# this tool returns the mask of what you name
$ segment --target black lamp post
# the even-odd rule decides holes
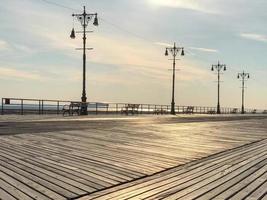
[[[244,98],[245,84],[245,80],[250,78],[250,74],[249,73],[245,73],[244,70],[242,73],[238,73],[237,79],[238,78],[239,79],[241,79],[242,83],[242,101],[241,114],[245,114],[244,103]]]
[[[94,20],[93,25],[98,26],[98,22],[97,13],[92,14],[86,13],[85,7],[84,5],[84,10],[82,14],[72,14],[73,17],[77,17],[78,21],[80,21],[81,24],[83,28],[83,31],[77,31],[77,33],[82,33],[83,35],[83,48],[77,48],[77,50],[83,50],[83,85],[81,101],[82,101],[81,106],[81,115],[86,115],[88,114],[87,110],[87,106],[86,87],[86,50],[90,50],[93,48],[86,48],[86,33],[89,31],[86,31],[86,27],[87,27],[90,20],[94,17]],[[73,27],[70,37],[73,39],[75,39],[75,31]]]
[[[174,95],[175,91],[175,69],[176,61],[176,57],[179,51],[181,50],[181,56],[182,56],[186,55],[184,53],[184,48],[182,47],[176,47],[176,46],[175,42],[173,47],[167,47],[165,52],[165,56],[168,56],[170,51],[171,55],[172,53],[173,59],[173,70],[172,87],[172,93],[171,110],[171,114],[174,115],[175,115],[175,102],[174,98],[175,94]]]
[[[217,110],[217,114],[221,114],[220,103],[220,77],[222,69],[224,71],[226,71],[226,65],[224,64],[220,64],[219,61],[217,65],[212,65],[211,71],[214,71],[214,69],[217,73],[218,89],[218,94],[217,99],[218,97]]]

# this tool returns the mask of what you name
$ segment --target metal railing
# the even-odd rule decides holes
[[[27,114],[37,114],[41,115],[48,114],[63,114],[63,107],[77,101],[50,100],[40,99],[33,99],[11,98],[2,98],[1,105],[1,114],[18,114],[22,115]],[[143,114],[170,114],[170,105],[143,104],[135,104],[133,105],[138,105],[133,112],[125,112],[126,107],[133,104],[125,103],[112,103],[92,102],[88,102],[88,114]],[[176,106],[174,111],[178,114],[216,114],[216,107],[194,106]],[[241,113],[241,109],[233,108],[221,108],[221,114],[236,114]],[[267,110],[246,109],[246,113],[263,113],[267,114]]]

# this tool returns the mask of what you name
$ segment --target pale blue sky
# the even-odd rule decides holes
[[[267,28],[266,24],[267,16],[267,2],[263,0],[158,0],[90,0],[86,1],[76,0],[48,0],[74,9],[68,9],[49,4],[41,0],[0,0],[0,97],[14,97],[79,100],[81,95],[82,53],[73,49],[82,45],[82,38],[78,34],[75,40],[68,38],[73,24],[72,13],[82,12],[82,5],[86,6],[88,12],[97,12],[99,16],[99,28],[90,24],[87,29],[95,32],[88,35],[88,47],[94,47],[93,51],[88,52],[87,69],[87,95],[89,101],[122,102],[169,104],[171,95],[171,66],[171,62],[164,55],[165,46],[174,42],[185,47],[187,55],[177,62],[178,67],[176,85],[176,105],[199,105],[216,106],[216,75],[210,71],[211,64],[216,64],[219,60],[227,65],[228,69],[223,75],[221,106],[239,107],[241,99],[241,84],[236,77],[243,69],[251,74],[246,93],[246,103],[248,107],[267,108]],[[75,31],[81,28],[79,22],[75,21]]]

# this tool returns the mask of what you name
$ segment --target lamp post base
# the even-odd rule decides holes
[[[217,108],[217,114],[221,114],[220,105],[218,105]]]
[[[81,96],[82,103],[81,101],[81,106],[80,115],[88,115],[87,106],[88,106],[87,101],[87,99],[84,93],[82,97]]]
[[[88,115],[87,107],[87,103],[86,102],[82,102],[81,105],[80,115]]]
[[[175,115],[175,103],[173,101],[171,104],[171,115]]]
[[[244,107],[242,106],[241,110],[241,114],[245,114]]]

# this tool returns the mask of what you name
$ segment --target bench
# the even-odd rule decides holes
[[[207,114],[216,114],[216,111],[214,110],[209,110],[208,109]]]
[[[267,114],[267,110],[265,110],[261,113],[263,114]]]
[[[230,113],[233,114],[237,114],[238,109],[237,108],[233,108],[235,109],[232,109]]]
[[[80,115],[81,107],[81,103],[79,102],[72,102],[69,104],[64,105],[62,110],[63,112],[63,116],[70,115],[68,116],[72,116],[76,114],[76,115]]]
[[[253,109],[251,113],[253,114],[256,114],[257,112],[257,110],[255,109],[254,110]]]
[[[167,110],[163,109],[155,109],[153,113],[154,114],[158,115],[161,114],[167,114],[168,113]]]
[[[185,111],[183,108],[183,113],[188,114],[193,114],[194,110],[194,106],[188,106]]]
[[[125,106],[121,109],[121,113],[124,114],[128,115],[129,113],[133,115],[136,114],[138,114],[138,111],[140,104],[125,104]]]

